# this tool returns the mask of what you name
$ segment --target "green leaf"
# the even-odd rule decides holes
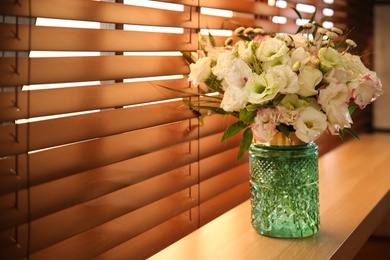
[[[237,121],[237,122],[233,124],[226,129],[222,138],[221,142],[225,142],[224,141],[238,133],[249,126],[249,125],[241,121]]]
[[[216,47],[216,43],[214,38],[210,32],[209,31],[209,35],[208,33],[210,44],[214,47]]]
[[[358,105],[353,105],[355,106],[352,106],[348,108],[349,110],[350,115],[352,115],[354,111],[358,108]]]
[[[297,15],[299,19],[302,19],[302,17],[300,13],[296,8],[292,7],[292,8]]]
[[[281,132],[287,137],[288,137],[290,133],[290,129],[289,126],[288,126],[284,124],[280,124],[280,126],[279,124],[277,128],[279,129],[280,133]]]
[[[344,140],[345,142],[345,137],[343,132],[340,128],[338,132],[339,132],[339,135],[343,142]]]
[[[283,100],[286,95],[284,94],[280,94],[280,95],[276,97],[273,103],[274,106],[278,106],[281,101]]]
[[[357,139],[360,140],[359,135],[358,137],[357,133],[350,128],[345,128],[345,130]]]
[[[191,52],[185,52],[183,51],[181,52],[184,58],[187,62],[191,64],[191,63],[195,63],[196,62],[192,59],[191,54]]]
[[[210,76],[205,80],[205,84],[210,88],[215,91],[222,94],[224,93],[223,89],[221,87],[221,80],[218,80],[216,76],[212,74],[210,74]]]
[[[249,148],[252,142],[253,137],[253,133],[251,128],[249,127],[244,131],[240,145],[240,148],[237,156],[237,160],[241,159],[245,153]]]
[[[257,110],[254,110],[250,111],[246,108],[242,109],[241,108],[239,115],[239,119],[244,122],[244,123],[249,125],[249,124],[253,123],[254,119],[255,118],[257,114]]]
[[[309,21],[309,23],[313,23],[314,19],[315,20],[317,10],[316,8],[312,15]]]

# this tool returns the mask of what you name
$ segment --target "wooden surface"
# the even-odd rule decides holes
[[[350,259],[354,257],[376,227],[390,210],[390,134],[361,135],[359,140],[351,140],[321,157],[319,161],[320,185],[320,231],[312,237],[303,239],[274,239],[257,234],[250,224],[250,202],[246,201],[213,221],[150,258],[151,259],[290,259]]]

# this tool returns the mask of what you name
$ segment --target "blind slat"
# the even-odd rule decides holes
[[[32,223],[34,231],[31,235],[31,252],[36,252],[44,248],[64,240],[73,236],[77,241],[77,235],[84,232],[100,226],[105,227],[105,223],[110,223],[110,220],[119,223],[124,221],[116,219],[123,217],[132,212],[134,208],[133,203],[134,197],[123,194],[120,198],[106,198],[106,201],[82,204],[77,206],[37,220]],[[189,192],[187,190],[179,192],[164,199],[166,206],[167,201],[176,205],[181,206],[173,210],[173,213],[183,212],[194,206],[194,202],[188,196]],[[128,221],[127,225],[128,232],[132,230],[137,231],[132,225],[132,221]],[[96,242],[88,245],[90,251],[93,247],[96,251]],[[159,203],[153,208],[161,210],[161,203]],[[153,225],[158,225],[165,219],[160,219]],[[168,216],[176,215],[171,213]],[[131,220],[133,215],[129,215]],[[64,223],[64,219],[68,220]],[[81,253],[76,251],[76,254]]]
[[[97,85],[82,87],[59,88],[28,91],[19,91],[16,94],[14,91],[4,92],[0,92],[0,121],[8,121],[30,117],[36,117],[99,109],[112,108],[117,108],[123,106],[146,103],[175,98],[188,96],[188,94],[173,91],[160,87],[164,86],[180,90],[191,93],[197,92],[197,89],[189,88],[189,84],[186,77],[181,79],[146,82],[124,83]],[[27,106],[29,101],[32,106]],[[17,98],[17,106],[14,104]]]
[[[183,105],[181,98],[206,89],[191,88],[188,81],[189,65],[179,52],[194,52],[199,49],[197,33],[202,29],[235,30],[237,23],[249,26],[261,26],[268,32],[296,33],[296,13],[290,8],[301,2],[317,7],[317,19],[322,18],[323,8],[334,9],[332,23],[346,32],[349,23],[360,29],[347,35],[358,43],[357,52],[371,53],[372,16],[371,2],[341,0],[327,5],[321,0],[288,0],[286,9],[270,6],[264,1],[240,0],[178,0],[148,1],[148,3],[175,4],[179,11],[123,4],[123,1],[61,0],[6,0],[0,2],[0,53],[0,211],[0,250],[12,259],[25,258],[33,259],[90,258],[120,259],[125,258],[144,259],[238,204],[249,198],[248,171],[248,154],[236,162],[241,138],[239,133],[221,144],[222,133],[238,118],[218,115],[208,116],[199,121],[196,115]],[[84,21],[93,26],[88,29],[70,25],[56,24],[49,19],[50,24],[42,25],[45,20],[40,18],[53,18],[63,22]],[[232,18],[205,14],[203,7],[232,10]],[[363,121],[354,123],[354,128],[369,129],[371,114],[353,113]],[[66,57],[60,52],[48,57],[29,51],[48,51],[95,52]],[[323,143],[320,153],[336,144],[323,137],[317,141]],[[273,16],[284,16],[287,20],[285,24],[272,23]],[[225,37],[214,35],[219,47],[223,44]],[[183,92],[170,91],[157,85],[166,86]],[[367,15],[363,19],[358,15],[363,9]],[[171,81],[157,76],[175,76]],[[310,18],[312,14],[302,12],[303,18]],[[175,33],[164,29],[178,29]]]
[[[0,4],[0,14],[5,14],[19,16],[26,16],[51,18],[77,20],[125,24],[131,24],[178,27],[193,28],[197,28],[197,19],[190,19],[197,14],[194,9],[182,12],[143,7],[99,1],[60,0],[53,0],[49,1],[41,0],[36,0],[32,1],[26,0],[21,0],[17,2],[11,1],[6,2],[2,1]],[[29,3],[32,3],[30,8]],[[29,12],[31,7],[31,14]]]
[[[155,33],[147,32],[108,30],[85,29],[79,28],[70,28],[52,27],[21,25],[18,26],[18,38],[15,37],[15,25],[11,24],[0,24],[0,32],[1,38],[0,45],[0,49],[11,51],[27,51],[31,50],[40,51],[98,51],[102,52],[119,51],[179,51],[196,50],[197,46],[197,33],[186,31],[182,34]]]
[[[25,57],[13,58],[0,58],[0,72],[3,76],[0,86],[15,86],[34,84],[40,84],[70,82],[110,80],[128,78],[133,78],[159,76],[183,74],[189,74],[188,64],[179,56],[140,56],[100,56],[98,57],[66,57],[44,58],[30,58]],[[12,69],[17,66],[17,73]]]

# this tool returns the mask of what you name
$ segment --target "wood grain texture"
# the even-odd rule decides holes
[[[386,134],[361,135],[361,140],[351,140],[321,157],[319,161],[320,181],[320,208],[321,224],[320,231],[315,235],[306,239],[278,239],[270,238],[257,234],[250,224],[250,203],[247,201],[157,254],[150,259],[352,259],[363,245],[380,222],[390,210],[390,178],[387,164],[390,159],[390,135]]]

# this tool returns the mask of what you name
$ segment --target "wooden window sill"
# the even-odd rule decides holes
[[[248,200],[155,255],[149,259],[352,259],[371,235],[377,226],[390,210],[390,179],[388,162],[390,162],[390,135],[382,133],[362,135],[359,140],[353,140],[349,141],[321,157],[319,161],[320,183],[320,210],[321,224],[320,231],[312,237],[303,239],[277,239],[267,237],[257,234],[250,224],[250,204]]]

